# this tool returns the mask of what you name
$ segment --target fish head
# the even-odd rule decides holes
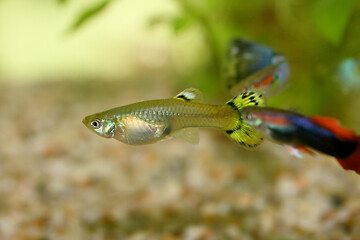
[[[82,121],[86,127],[94,132],[100,136],[107,138],[112,138],[114,135],[116,124],[115,120],[112,118],[105,118],[100,114],[94,114],[84,118]]]

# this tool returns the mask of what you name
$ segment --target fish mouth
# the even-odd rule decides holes
[[[82,123],[86,126],[88,126],[89,122],[90,122],[90,118],[89,117],[91,116],[87,116],[82,119]]]

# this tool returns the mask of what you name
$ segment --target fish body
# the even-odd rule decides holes
[[[261,89],[265,92],[267,96],[272,96],[278,94],[284,87],[289,75],[289,66],[285,56],[275,52],[267,47],[257,43],[242,39],[235,39],[229,43],[226,61],[224,72],[224,76],[227,86],[233,95],[237,95],[244,90],[253,89]]]
[[[174,98],[145,101],[115,108],[88,116],[84,118],[83,123],[91,130],[103,137],[116,139],[124,143],[135,145],[149,144],[174,137],[185,139],[196,144],[198,138],[198,134],[195,129],[199,127],[209,127],[218,128],[222,130],[236,142],[246,147],[256,147],[262,140],[260,134],[255,131],[244,122],[238,110],[245,106],[252,106],[263,105],[262,93],[254,92],[245,92],[223,105],[204,104],[199,90],[191,88],[183,91]]]
[[[303,152],[311,153],[312,149],[331,156],[335,157],[342,166],[346,169],[351,169],[360,173],[360,138],[353,132],[341,126],[337,119],[325,117],[309,117],[289,111],[266,107],[247,107],[242,109],[241,113],[246,120],[248,124],[258,131],[262,133],[265,138],[283,144],[292,146]]]

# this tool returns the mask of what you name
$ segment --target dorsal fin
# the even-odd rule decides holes
[[[193,88],[188,88],[184,90],[174,97],[181,100],[186,101],[202,102],[203,98],[202,94],[199,89]]]

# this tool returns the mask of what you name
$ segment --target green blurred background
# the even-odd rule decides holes
[[[267,100],[270,106],[295,110],[308,115],[322,115],[336,117],[347,127],[360,133],[360,67],[360,2],[355,0],[255,0],[251,1],[129,0],[0,0],[0,114],[2,125],[0,156],[0,239],[303,239],[360,239],[360,179],[355,173],[343,171],[332,158],[322,157],[316,160],[307,156],[302,160],[293,158],[280,146],[266,142],[257,151],[249,152],[234,145],[221,133],[211,130],[202,131],[200,146],[194,147],[175,140],[142,147],[133,147],[99,138],[82,126],[81,120],[85,115],[142,100],[171,97],[186,87],[197,87],[204,93],[206,102],[221,104],[232,97],[225,87],[222,71],[227,44],[234,36],[258,42],[284,54],[289,61],[291,72],[287,88],[279,95]]]
[[[348,0],[341,2],[333,0],[299,1],[264,0],[227,2],[218,0],[196,1],[158,0],[148,3],[140,1],[110,1],[53,0],[44,2],[36,1],[1,1],[0,9],[1,39],[0,65],[1,82],[14,82],[18,84],[38,82],[61,81],[87,81],[92,80],[135,81],[136,77],[150,74],[155,75],[171,74],[173,87],[180,89],[189,85],[200,88],[209,96],[225,94],[221,74],[223,61],[227,44],[232,38],[239,37],[256,41],[286,55],[291,65],[291,74],[289,88],[278,98],[270,100],[270,104],[301,109],[304,113],[315,114],[321,113],[346,119],[351,109],[342,110],[335,106],[354,101],[351,96],[354,91],[359,90],[358,67],[354,70],[357,77],[354,81],[336,78],[340,63],[349,58],[358,61],[360,53],[359,33],[359,4],[354,0]],[[292,97],[295,92],[299,93],[296,98]],[[340,89],[353,89],[344,92]]]

